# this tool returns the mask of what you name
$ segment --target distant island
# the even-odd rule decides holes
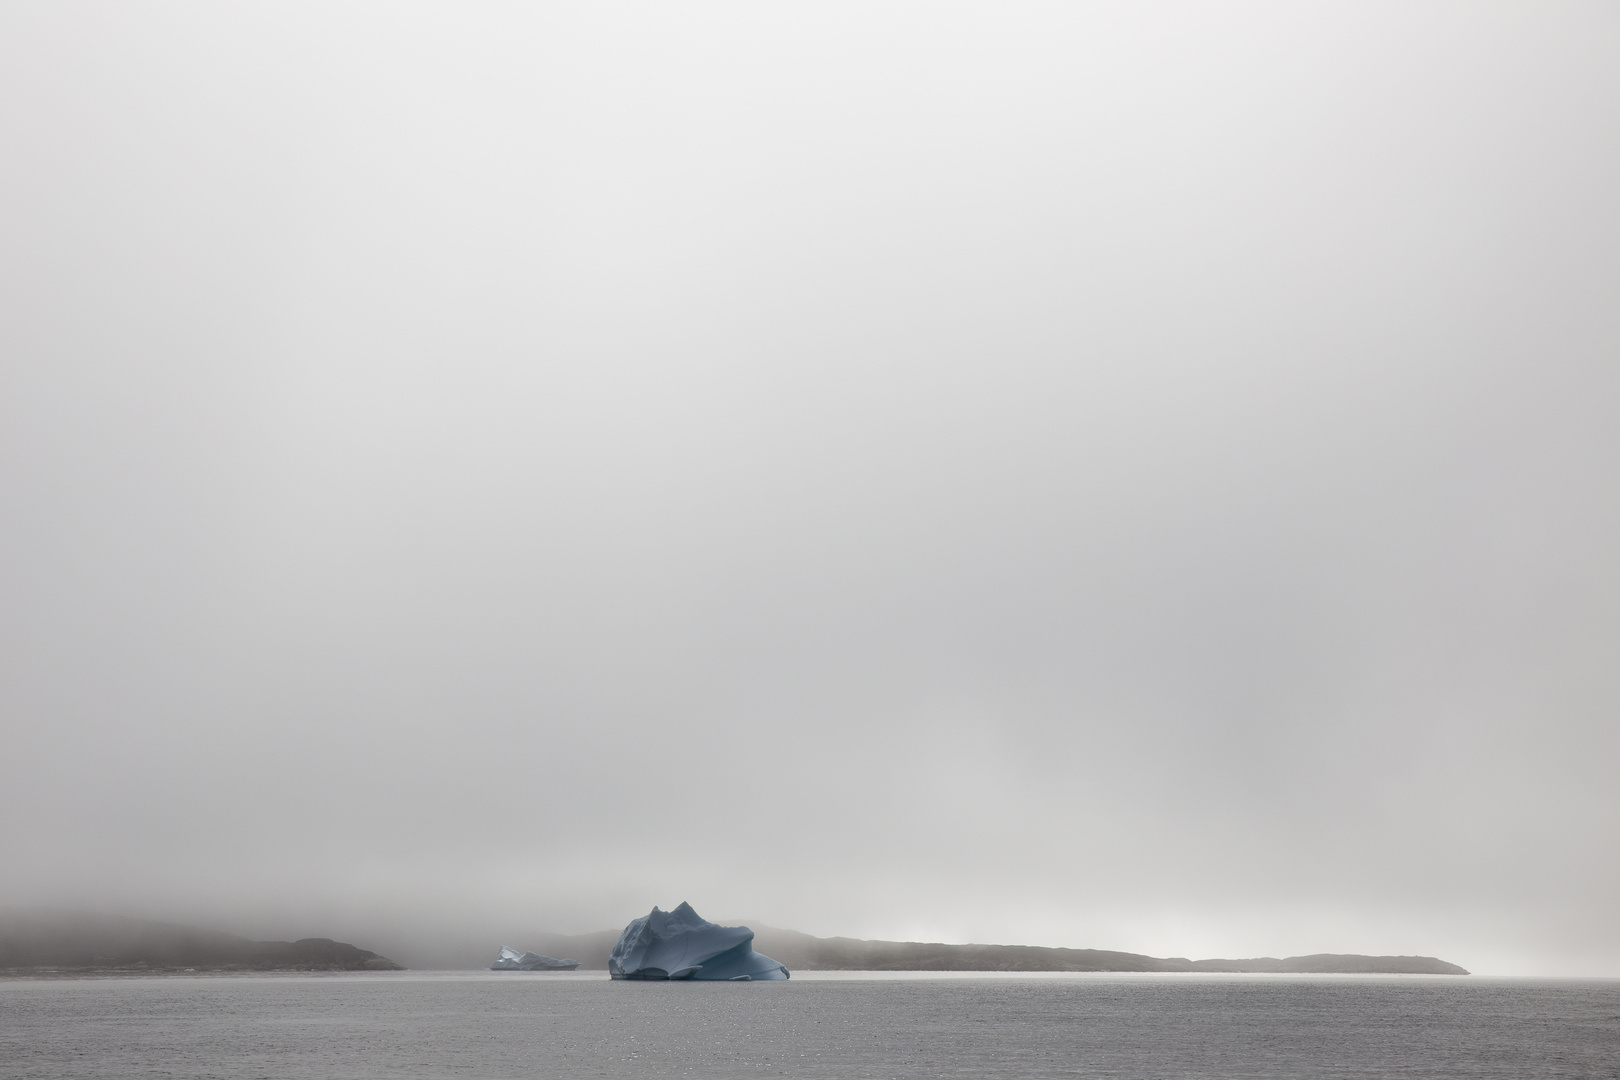
[[[308,938],[295,941],[265,941],[167,923],[110,916],[72,913],[30,913],[0,917],[0,973],[146,973],[192,971],[391,971],[404,969],[392,960],[357,946],[324,938]]]

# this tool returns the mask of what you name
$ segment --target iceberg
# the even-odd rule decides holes
[[[544,955],[519,951],[503,945],[499,950],[499,955],[489,969],[494,970],[549,971],[569,971],[577,969],[580,965],[578,961],[570,959],[559,959]]]
[[[791,977],[787,967],[753,950],[753,931],[746,927],[723,927],[703,919],[685,901],[669,913],[654,907],[648,915],[632,921],[624,930],[609,957],[609,971],[612,979],[728,981],[785,980]]]

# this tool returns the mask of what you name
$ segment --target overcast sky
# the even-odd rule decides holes
[[[1620,51],[1615,4],[1387,4],[85,5],[11,2],[0,23],[0,904],[67,904],[279,936],[377,937],[383,927],[597,930],[674,903],[824,934],[1089,946],[1198,957],[1341,951],[1436,954],[1479,971],[1620,974]]]

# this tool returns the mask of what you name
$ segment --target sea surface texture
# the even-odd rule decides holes
[[[1515,1078],[1620,1076],[1620,983],[1442,978],[1152,976],[800,978],[784,983],[611,983],[604,973],[403,973],[0,979],[0,1078],[434,1078],[766,1076],[862,1078],[903,1077],[1305,1077]]]

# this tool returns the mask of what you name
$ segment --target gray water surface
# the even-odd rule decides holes
[[[796,978],[788,983],[613,983],[600,974],[406,973],[323,975],[220,975],[0,980],[0,1078],[308,1078],[717,1077],[778,1075],[805,1077],[1412,1077],[1620,1077],[1620,982],[1404,978],[1133,976]]]

